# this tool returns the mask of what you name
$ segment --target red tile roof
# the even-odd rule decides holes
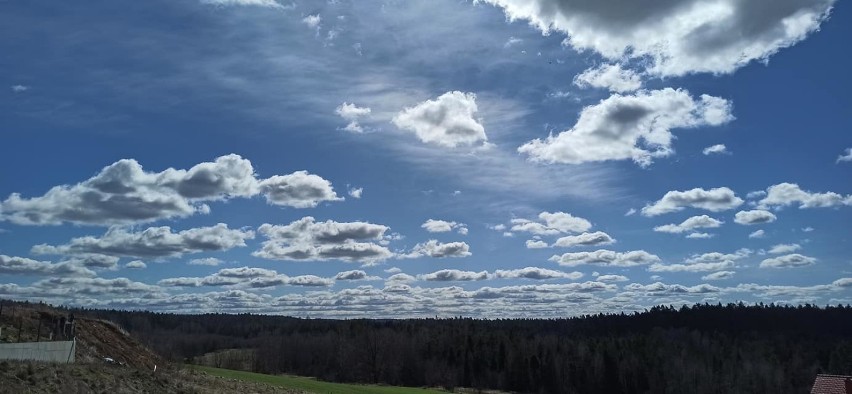
[[[815,382],[811,391],[811,394],[852,394],[852,376],[829,375],[821,374],[816,377]]]

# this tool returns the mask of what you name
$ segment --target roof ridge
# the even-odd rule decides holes
[[[817,376],[837,377],[852,378],[852,376],[848,375],[827,374],[817,374]]]

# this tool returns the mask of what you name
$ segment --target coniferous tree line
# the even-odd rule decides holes
[[[254,372],[298,374],[336,382],[382,383],[391,385],[487,388],[532,393],[764,393],[807,393],[817,373],[852,374],[852,306],[801,306],[747,305],[741,304],[700,304],[690,307],[658,306],[640,313],[591,315],[560,319],[521,319],[481,320],[468,318],[385,320],[324,320],[248,314],[235,315],[223,314],[182,315],[135,311],[79,310],[83,313],[115,321],[154,350],[175,361],[187,361],[208,353],[229,349],[245,349],[205,358],[220,364],[225,356],[241,355],[234,365],[249,366]]]

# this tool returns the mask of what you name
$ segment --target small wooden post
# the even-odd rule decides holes
[[[42,324],[42,320],[43,319],[39,318],[39,322],[38,327],[36,334],[36,342],[40,342],[40,336]]]

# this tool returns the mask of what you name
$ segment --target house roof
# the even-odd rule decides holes
[[[852,394],[852,376],[831,375],[823,374],[817,375],[817,376],[810,394]]]

